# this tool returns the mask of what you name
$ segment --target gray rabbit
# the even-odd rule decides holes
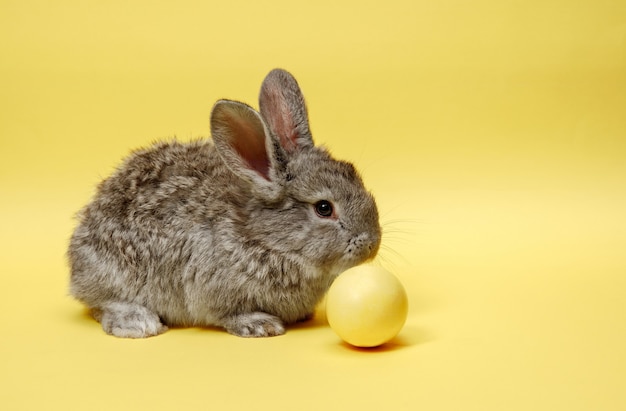
[[[260,112],[241,102],[219,100],[211,112],[212,141],[164,142],[132,153],[110,177],[101,182],[93,199],[79,214],[79,223],[71,238],[68,254],[71,270],[70,293],[87,306],[106,332],[119,337],[140,338],[161,334],[169,326],[220,326],[232,334],[244,337],[278,336],[285,332],[285,325],[310,318],[333,280],[343,271],[374,257],[378,251],[381,235],[376,204],[352,164],[333,159],[325,149],[315,146],[310,133],[306,105],[296,80],[286,71],[277,69],[270,72],[263,82],[259,98]]]

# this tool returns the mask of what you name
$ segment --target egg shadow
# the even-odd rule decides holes
[[[358,347],[350,344],[344,341],[340,341],[337,345],[343,349],[354,352],[369,353],[380,353],[400,351],[416,347],[434,340],[434,336],[427,330],[423,328],[407,326],[402,329],[399,335],[387,342],[375,347]]]

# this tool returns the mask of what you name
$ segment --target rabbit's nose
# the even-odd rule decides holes
[[[373,259],[376,256],[380,246],[380,236],[373,235],[369,233],[362,233],[354,238],[350,241],[348,249],[348,253],[351,253],[361,260],[361,262]]]
[[[380,236],[378,236],[378,237],[370,242],[367,246],[369,250],[369,254],[366,260],[373,260],[376,256],[379,250],[381,241],[380,240]]]

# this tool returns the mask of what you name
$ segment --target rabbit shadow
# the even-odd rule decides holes
[[[323,309],[317,309],[315,313],[309,318],[304,319],[295,323],[289,324],[287,327],[288,330],[295,330],[293,331],[316,329],[329,327],[325,312]]]
[[[337,337],[333,344],[334,346],[344,350],[355,352],[370,353],[379,353],[399,351],[429,342],[435,339],[432,333],[423,328],[406,325],[397,336],[382,345],[374,347],[358,347],[351,345]],[[287,332],[305,332],[311,330],[326,328],[330,329],[324,308],[316,310],[313,316],[307,319],[287,326]],[[94,316],[94,312],[90,309],[85,307],[73,311],[72,319],[75,323],[85,325],[92,327],[100,327],[99,323]],[[168,326],[170,331],[177,330],[188,330],[192,329],[197,332],[222,333],[226,332],[221,328],[214,326],[192,327],[177,326]]]

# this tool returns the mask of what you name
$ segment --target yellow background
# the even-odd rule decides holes
[[[329,410],[339,409],[484,410],[625,410],[626,404],[626,3],[620,0],[442,1],[153,1],[0,1],[0,408],[6,410],[244,409]],[[144,341],[109,338],[66,293],[68,273],[64,253],[74,222],[71,215],[87,202],[95,186],[129,150],[174,135],[183,140],[207,135],[209,110],[218,97],[255,103],[262,77],[274,66],[293,71],[307,98],[314,137],[341,158],[354,161],[377,198],[386,234],[379,261],[402,279],[410,299],[409,319],[402,333],[386,347],[358,351],[342,344],[327,325],[321,308],[315,321],[290,329],[286,336],[259,340],[240,339],[217,330],[177,329]]]

